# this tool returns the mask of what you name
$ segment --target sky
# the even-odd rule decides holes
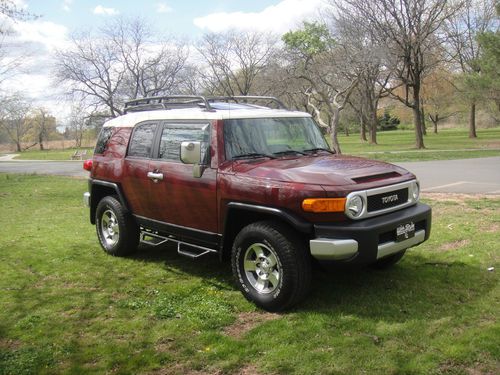
[[[70,48],[69,38],[74,34],[91,29],[96,29],[117,17],[141,17],[152,24],[153,28],[161,34],[183,38],[193,44],[204,32],[218,32],[233,28],[245,30],[269,31],[281,34],[300,26],[303,20],[309,20],[316,17],[327,0],[212,0],[208,1],[196,0],[142,0],[136,1],[114,0],[13,0],[21,8],[38,17],[34,19],[10,23],[15,33],[8,37],[4,45],[10,48],[9,53],[14,56],[24,56],[25,63],[23,69],[1,84],[3,89],[11,92],[19,91],[27,97],[32,99],[34,104],[47,107],[57,117],[67,116],[69,112],[62,94],[54,84],[52,67],[55,50]]]

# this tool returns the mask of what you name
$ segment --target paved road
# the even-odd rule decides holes
[[[422,190],[424,192],[464,193],[475,194],[500,194],[500,157],[483,158],[454,160],[396,163],[400,166],[407,169],[415,174],[421,182]]]
[[[500,194],[500,157],[491,157],[489,158],[416,162],[397,163],[401,166],[416,174],[420,180],[423,192],[465,193],[476,194]],[[31,173],[61,175],[77,177],[87,177],[89,173],[82,169],[82,161],[0,161],[0,172],[21,173]]]
[[[33,173],[40,174],[57,175],[77,177],[88,177],[88,172],[83,169],[83,161],[0,161],[0,172],[15,173],[26,173],[30,174]]]

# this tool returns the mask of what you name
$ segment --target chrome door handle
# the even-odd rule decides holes
[[[146,176],[155,182],[158,182],[159,180],[163,180],[163,173],[148,172]]]

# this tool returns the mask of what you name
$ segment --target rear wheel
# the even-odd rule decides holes
[[[98,238],[102,247],[108,254],[116,256],[124,256],[133,253],[137,248],[139,240],[139,229],[137,224],[131,215],[127,213],[119,201],[113,196],[105,196],[99,203],[96,210],[96,229]]]
[[[257,222],[244,227],[236,237],[234,243],[232,251],[232,266],[233,274],[242,292],[246,298],[265,310],[272,311],[279,311],[290,307],[299,302],[306,296],[310,286],[311,278],[311,261],[300,240],[288,227],[270,222]]]
[[[383,258],[370,265],[371,268],[377,269],[381,270],[390,268],[391,267],[397,263],[402,259],[406,252],[406,250],[404,250],[389,256]]]

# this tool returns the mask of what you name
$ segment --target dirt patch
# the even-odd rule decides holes
[[[488,223],[488,227],[483,227],[482,226],[481,231],[488,233],[496,233],[500,232],[500,224],[494,223]]]
[[[165,338],[163,338],[157,341],[155,345],[155,350],[158,352],[168,352],[172,349],[175,339],[167,337]]]
[[[162,369],[158,369],[148,373],[150,375],[222,375],[222,372],[219,370],[192,370],[188,369],[185,365],[181,364],[174,364]]]
[[[463,240],[458,240],[446,243],[442,245],[438,248],[438,251],[442,251],[442,252],[454,250],[461,248],[470,244],[470,240],[468,239],[461,239]]]
[[[450,193],[421,193],[421,197],[425,199],[430,199],[438,201],[462,203],[466,200],[481,200],[487,198],[495,198],[491,195],[479,194],[472,194]]]
[[[3,350],[14,350],[18,349],[21,345],[21,341],[17,340],[8,339],[4,338],[0,338],[0,349]]]
[[[260,373],[255,366],[251,365],[248,365],[236,372],[236,374],[241,375],[259,375]]]
[[[224,332],[225,335],[235,338],[240,338],[248,332],[254,328],[265,322],[281,318],[279,314],[256,312],[245,312],[239,314],[236,320],[232,325],[225,327]]]

